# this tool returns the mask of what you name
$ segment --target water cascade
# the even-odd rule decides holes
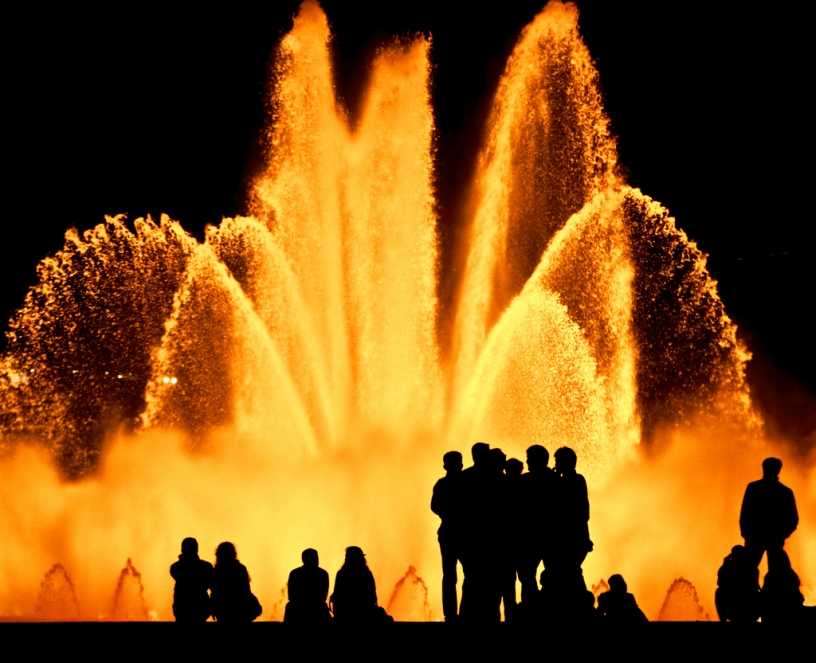
[[[234,541],[263,605],[279,606],[281,587],[305,547],[318,548],[324,568],[339,569],[345,545],[364,547],[384,600],[392,586],[394,610],[416,619],[441,614],[436,522],[427,505],[443,452],[484,440],[521,459],[530,443],[573,447],[592,490],[594,551],[585,565],[588,579],[623,573],[650,618],[657,616],[672,577],[692,576],[709,613],[717,565],[735,541],[738,503],[766,448],[744,379],[745,353],[705,268],[705,258],[661,205],[628,185],[618,172],[615,142],[602,106],[597,73],[579,33],[574,5],[551,1],[523,32],[499,83],[472,189],[473,217],[462,251],[465,267],[452,320],[441,320],[436,297],[440,273],[433,180],[433,114],[429,99],[430,43],[425,37],[393,41],[373,61],[360,116],[353,127],[333,91],[329,25],[318,3],[306,0],[276,53],[266,167],[253,185],[247,216],[225,219],[199,243],[175,221],[113,217],[82,235],[69,230],[63,250],[40,262],[39,280],[9,324],[9,350],[0,362],[0,615],[30,614],[44,570],[57,562],[69,569],[87,617],[109,612],[110,584],[125,557],[134,559],[121,573],[113,619],[171,618],[172,582],[167,571],[184,536],[198,537],[204,558],[222,540]],[[816,516],[808,504],[790,553],[807,583],[815,580]],[[815,479],[803,470],[790,480],[803,495]],[[695,498],[703,485],[715,508]]]

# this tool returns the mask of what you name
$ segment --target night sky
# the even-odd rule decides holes
[[[806,181],[813,146],[810,105],[804,100],[812,78],[812,58],[804,9],[753,11],[749,4],[675,2],[602,2],[578,2],[582,35],[597,63],[607,107],[630,183],[664,204],[705,253],[727,309],[756,358],[748,369],[751,386],[773,426],[810,449],[816,445],[816,361],[812,317],[816,287],[813,210]],[[0,315],[7,319],[36,279],[36,262],[61,247],[66,228],[86,229],[102,221],[103,215],[127,212],[130,218],[167,212],[200,238],[206,225],[245,211],[246,186],[263,161],[259,138],[265,119],[268,73],[275,44],[290,27],[299,2],[279,0],[257,10],[191,8],[188,12],[121,2],[98,11],[64,6],[50,12],[38,6],[4,15],[4,239],[0,245]],[[543,0],[494,2],[490,11],[466,2],[361,3],[345,0],[323,0],[335,37],[338,91],[353,113],[375,47],[390,35],[432,33],[433,95],[438,133],[437,180],[442,248],[452,245],[465,185],[470,179],[492,93],[519,32],[543,6]]]

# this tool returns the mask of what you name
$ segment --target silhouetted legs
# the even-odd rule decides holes
[[[786,554],[783,549],[784,541],[763,541],[755,539],[747,539],[745,545],[745,551],[746,557],[754,566],[758,567],[761,561],[763,554],[767,552],[769,570],[786,566],[785,561]]]
[[[442,587],[443,613],[446,621],[454,621],[458,615],[457,585],[458,579],[457,564],[459,560],[459,546],[456,541],[447,540],[442,536],[439,541],[442,560],[442,570],[443,574]]]
[[[543,560],[541,555],[534,552],[527,552],[523,556],[519,564],[518,573],[519,580],[521,584],[521,602],[530,605],[538,599],[539,593],[538,581],[536,575],[539,564]]]

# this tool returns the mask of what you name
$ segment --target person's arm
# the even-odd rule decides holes
[[[798,526],[799,518],[793,491],[789,489],[787,491],[788,495],[786,512],[785,517],[785,538],[787,538],[795,531]]]
[[[739,521],[740,533],[743,539],[747,539],[750,535],[752,514],[751,483],[746,488],[741,506]]]
[[[585,520],[585,522],[588,522],[590,518],[590,506],[588,496],[588,490],[586,481],[583,475],[576,475],[580,477],[581,497],[583,510],[582,511],[582,516]]]
[[[432,512],[442,518],[446,509],[443,480],[441,478],[434,486],[432,495],[431,506]]]
[[[319,569],[323,572],[321,578],[320,595],[322,598],[323,603],[326,603],[328,595],[329,589],[329,574],[325,570]]]

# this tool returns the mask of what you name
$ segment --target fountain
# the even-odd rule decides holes
[[[660,204],[627,185],[617,166],[615,141],[601,103],[596,70],[579,34],[576,7],[553,0],[524,30],[500,80],[471,192],[473,218],[461,250],[465,267],[452,319],[443,319],[436,299],[440,272],[433,184],[433,115],[429,97],[429,40],[397,40],[376,54],[360,116],[353,126],[334,95],[327,19],[317,3],[306,0],[278,49],[272,89],[272,119],[266,137],[269,161],[252,188],[247,216],[225,219],[199,244],[176,221],[115,217],[81,235],[71,229],[62,250],[39,264],[40,279],[10,323],[8,352],[0,365],[0,528],[6,537],[0,555],[0,615],[31,615],[42,573],[57,561],[69,572],[85,617],[108,614],[115,592],[113,619],[171,618],[172,582],[167,571],[184,536],[196,536],[204,554],[222,540],[234,540],[263,606],[277,606],[286,577],[305,547],[318,548],[325,569],[338,569],[346,544],[364,547],[384,600],[396,584],[390,604],[398,619],[441,614],[434,518],[426,506],[445,451],[484,440],[519,458],[532,442],[575,448],[591,489],[594,551],[584,567],[589,580],[623,572],[649,617],[657,617],[673,578],[691,577],[709,614],[718,563],[737,537],[736,516],[744,484],[755,476],[766,446],[743,376],[748,354],[738,341],[701,254]],[[808,502],[790,552],[808,587],[816,583],[816,512]],[[788,482],[801,496],[812,490],[814,474],[798,468]]]

